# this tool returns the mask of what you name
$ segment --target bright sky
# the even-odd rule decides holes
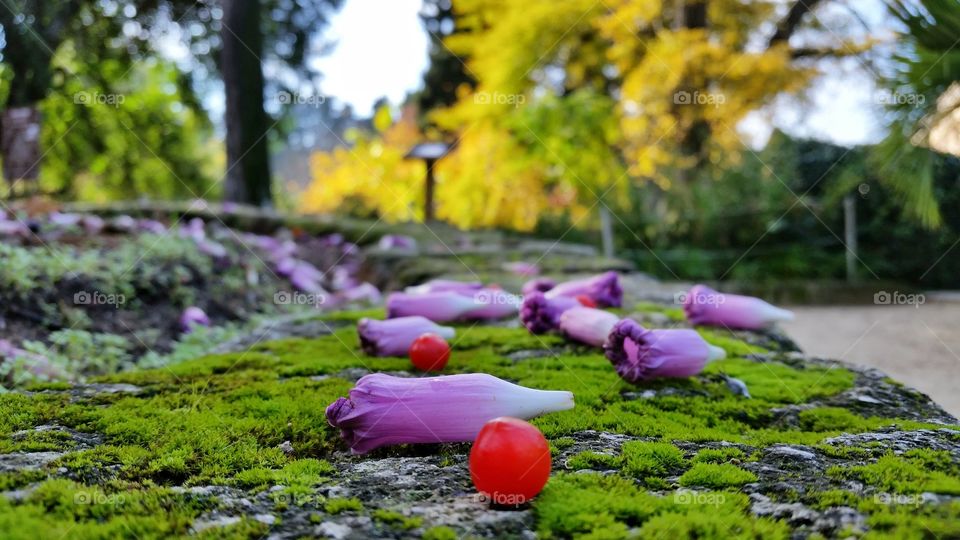
[[[334,52],[313,62],[324,76],[321,86],[323,93],[337,97],[339,101],[349,103],[358,115],[369,115],[376,100],[385,95],[391,103],[399,104],[406,94],[418,88],[423,74],[428,65],[428,38],[418,16],[422,0],[346,0],[342,10],[333,17],[329,29],[324,32],[324,37],[335,42]]]
[[[353,106],[356,115],[369,115],[376,99],[386,96],[392,104],[400,103],[406,94],[417,89],[421,82],[421,76],[428,64],[427,54],[428,38],[418,18],[421,0],[346,0],[342,10],[334,16],[324,35],[337,43],[331,53],[314,61],[324,76],[322,87],[323,93]],[[813,87],[804,104],[782,100],[765,110],[753,114],[741,127],[758,146],[763,144],[774,125],[794,134],[848,144],[875,142],[881,137],[881,127],[877,119],[880,110],[871,76],[857,59],[837,63]],[[865,6],[866,17],[873,28],[883,10]],[[864,4],[876,4],[878,0],[865,0]]]

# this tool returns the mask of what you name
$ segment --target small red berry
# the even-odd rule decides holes
[[[575,298],[582,306],[592,308],[596,308],[597,306],[596,302],[590,297],[586,295],[580,294],[582,295],[576,295]]]
[[[449,359],[451,350],[449,345],[441,336],[431,333],[425,333],[414,340],[409,350],[409,355],[412,362],[417,369],[424,371],[438,371],[443,369],[446,365]]]
[[[469,456],[469,467],[472,480],[478,490],[495,505],[521,505],[537,495],[543,488],[549,478],[551,467],[551,456],[547,441],[539,429],[526,421],[509,417],[502,417],[487,421],[475,440]]]

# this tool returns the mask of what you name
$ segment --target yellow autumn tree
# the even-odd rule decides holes
[[[457,29],[444,44],[461,57],[477,85],[461,88],[459,100],[449,108],[429,112],[428,118],[439,128],[458,137],[456,151],[438,163],[438,216],[460,226],[505,226],[529,230],[545,212],[570,212],[577,224],[600,202],[613,205],[623,203],[629,183],[650,180],[663,189],[672,189],[705,167],[735,159],[744,146],[737,128],[745,116],[783,94],[803,90],[817,73],[821,59],[860,53],[871,45],[870,41],[852,42],[836,36],[837,29],[821,29],[810,10],[825,2],[778,3],[735,0],[686,1],[638,0],[525,0],[453,0]],[[388,218],[406,219],[418,214],[419,197],[401,198],[406,214],[391,210],[399,199],[378,193],[371,180],[356,181],[358,155],[376,164],[371,166],[397,184],[416,186],[423,174],[399,158],[419,137],[412,119],[400,119],[377,136],[314,160],[315,181],[304,199],[306,208],[335,209],[339,201],[355,196]],[[791,43],[791,37],[802,27],[807,43]],[[394,132],[410,137],[397,147]]]

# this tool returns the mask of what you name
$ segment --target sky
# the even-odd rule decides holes
[[[330,54],[312,60],[324,75],[321,85],[322,92],[352,106],[356,114],[369,115],[376,99],[385,96],[394,104],[400,103],[408,92],[414,91],[420,86],[422,74],[428,67],[427,49],[429,41],[418,17],[421,0],[346,0],[341,11],[334,16],[324,36],[334,41],[335,46]],[[740,126],[754,146],[762,146],[775,126],[792,134],[826,140],[846,145],[876,142],[883,133],[878,119],[881,107],[876,96],[877,91],[867,67],[860,60],[848,59],[830,66],[829,72],[814,83],[804,102],[784,98],[763,110],[753,113]],[[883,26],[879,0],[865,0],[859,4],[859,13],[872,27]]]

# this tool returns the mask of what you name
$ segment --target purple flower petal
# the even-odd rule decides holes
[[[179,320],[180,327],[185,332],[189,333],[195,326],[210,326],[211,322],[208,316],[201,308],[194,306],[190,306],[183,311]]]
[[[562,391],[544,391],[522,387],[486,374],[468,374],[419,378],[403,378],[380,374],[372,374],[361,378],[349,393],[349,398],[340,398],[327,407],[326,416],[330,425],[341,430],[342,435],[354,454],[362,454],[385,445],[417,443],[469,442],[473,440],[487,421],[502,416],[529,419],[546,413],[571,409],[574,405],[572,392]]]
[[[544,293],[555,287],[557,283],[553,280],[548,278],[535,278],[525,283],[522,288],[522,294],[526,296],[534,292],[539,292]]]
[[[391,319],[382,321],[364,318],[359,321],[357,328],[362,350],[370,356],[407,356],[410,347],[415,339],[424,333],[434,333],[449,341],[455,337],[455,331],[452,327],[441,326],[422,316],[410,316]]]
[[[566,337],[598,348],[603,346],[610,332],[619,319],[616,315],[599,309],[584,307],[573,307],[563,312],[560,317],[559,328]]]
[[[364,302],[374,304],[379,304],[382,300],[382,295],[379,289],[370,283],[366,282],[361,284],[338,292],[335,296],[337,301],[345,303]]]
[[[467,312],[482,306],[472,298],[452,291],[421,294],[392,293],[388,296],[386,304],[388,318],[392,318],[419,315],[436,322],[448,322],[463,318]]]
[[[421,294],[450,291],[455,292],[459,292],[468,295],[483,288],[483,283],[478,281],[466,282],[453,280],[435,279],[419,285],[405,288],[404,292],[410,294]]]
[[[600,307],[621,307],[623,291],[619,283],[619,275],[615,272],[611,271],[588,278],[570,281],[559,284],[545,293],[548,298],[560,296],[568,296],[572,297],[583,295],[590,298]]]
[[[415,250],[417,247],[417,243],[415,239],[409,236],[402,235],[388,234],[381,237],[378,243],[378,248],[382,250]]]
[[[548,300],[543,293],[535,291],[524,296],[520,311],[520,319],[524,326],[533,334],[542,334],[559,328],[561,315],[567,310],[576,307],[581,307],[580,302],[573,298],[567,297],[559,297]]]
[[[515,262],[511,262],[503,264],[503,268],[507,271],[517,275],[527,277],[534,276],[540,273],[540,269],[537,264],[520,261]]]
[[[754,330],[764,329],[778,322],[792,320],[794,316],[792,312],[774,306],[758,298],[740,295],[720,293],[704,285],[695,285],[684,297],[684,310],[689,323],[696,325],[705,325]]]
[[[700,373],[708,361],[724,357],[723,350],[708,344],[696,331],[688,329],[645,329],[638,323],[630,319],[623,319],[614,326],[604,347],[605,354],[621,377],[629,382],[634,383],[662,377],[687,377]]]

